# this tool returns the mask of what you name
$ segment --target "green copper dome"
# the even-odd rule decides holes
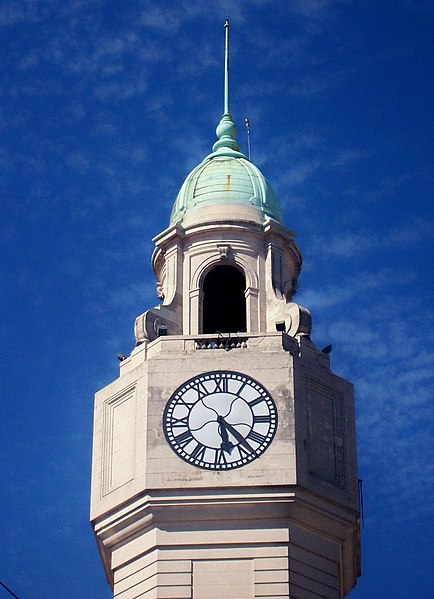
[[[188,175],[181,188],[174,204],[170,220],[171,224],[181,222],[186,212],[198,207],[217,206],[246,205],[258,209],[258,219],[262,222],[268,217],[282,223],[282,215],[279,203],[273,191],[267,181],[258,168],[239,152],[222,147],[209,156]],[[232,213],[228,208],[228,219]]]
[[[237,131],[229,109],[229,22],[226,18],[225,28],[224,112],[216,129],[218,139],[213,146],[213,152],[188,175],[179,192],[172,210],[170,224],[182,223],[187,212],[193,217],[192,211],[198,209],[194,216],[193,221],[204,219],[211,213],[220,220],[232,219],[236,213],[240,219],[243,215],[261,223],[270,218],[282,223],[282,214],[278,200],[262,173],[239,151],[240,147],[236,140]],[[246,205],[250,210],[245,210]]]

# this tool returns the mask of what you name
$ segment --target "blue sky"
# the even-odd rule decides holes
[[[1,333],[3,344],[0,433],[1,485],[0,579],[22,599],[104,599],[112,596],[105,580],[88,518],[93,404],[93,393],[118,376],[117,352],[128,353],[133,348],[133,318],[158,302],[150,266],[151,238],[167,226],[171,207],[185,176],[210,151],[223,107],[223,23],[228,11],[231,19],[231,111],[238,126],[240,144],[246,152],[245,115],[251,120],[252,161],[263,171],[282,203],[286,225],[296,231],[304,261],[297,302],[311,310],[314,324],[313,338],[319,347],[333,343],[332,368],[355,383],[360,475],[364,480],[365,524],[362,540],[363,575],[351,596],[355,599],[424,599],[434,595],[433,562],[433,302],[432,102],[433,8],[426,0],[294,0],[208,1],[4,0],[0,8],[2,62],[0,115],[1,213]]]

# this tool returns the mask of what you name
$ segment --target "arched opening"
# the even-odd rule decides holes
[[[203,333],[207,334],[221,332],[221,333],[242,332],[246,332],[246,306],[245,293],[246,283],[244,274],[235,267],[227,265],[214,267],[206,276],[203,285]]]

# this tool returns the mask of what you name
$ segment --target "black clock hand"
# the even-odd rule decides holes
[[[234,446],[231,442],[229,442],[228,434],[226,428],[226,424],[223,418],[224,417],[219,416],[217,417],[217,421],[219,424],[219,433],[222,439],[221,448],[225,451],[230,454]]]
[[[244,446],[248,451],[252,452],[253,450],[252,446],[248,442],[243,436],[243,435],[236,430],[233,426],[226,422],[222,416],[218,416],[217,420],[219,424],[224,426],[226,435],[227,436],[226,430],[230,432],[234,436],[238,443]]]

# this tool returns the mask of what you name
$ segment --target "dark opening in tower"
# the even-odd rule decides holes
[[[215,267],[206,276],[203,285],[203,333],[207,334],[221,332],[221,333],[242,332],[246,332],[246,304],[245,293],[246,283],[244,274],[239,270],[232,266],[225,265]]]

